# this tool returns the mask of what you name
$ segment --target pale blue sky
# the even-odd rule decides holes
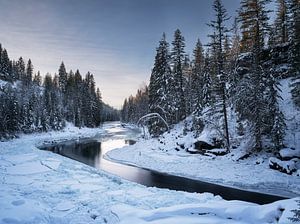
[[[40,70],[43,75],[47,72],[54,74],[63,60],[68,70],[80,69],[81,74],[84,75],[89,71],[95,75],[96,81],[102,93],[104,101],[116,107],[120,107],[125,97],[135,93],[138,87],[144,82],[148,83],[155,54],[155,50],[163,32],[166,32],[168,41],[172,41],[174,29],[180,28],[185,38],[187,47],[186,51],[191,53],[197,39],[200,38],[203,43],[207,43],[207,36],[209,29],[206,25],[212,18],[213,12],[211,7],[213,0],[97,0],[0,0],[0,42],[8,51],[10,58],[17,59],[20,55],[26,59],[31,58],[36,69]],[[239,0],[224,0],[223,2],[229,13],[234,17],[239,6]]]

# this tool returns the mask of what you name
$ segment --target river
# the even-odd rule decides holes
[[[279,196],[247,191],[211,183],[186,178],[137,167],[113,162],[105,159],[104,154],[110,150],[122,147],[129,144],[134,144],[135,140],[139,133],[139,130],[131,127],[124,127],[118,122],[110,122],[103,125],[104,132],[91,139],[87,139],[80,141],[70,141],[64,142],[54,145],[47,146],[40,148],[43,150],[47,150],[89,165],[99,169],[101,169],[125,179],[131,181],[150,187],[167,188],[173,190],[178,190],[190,192],[197,192],[199,193],[208,192],[219,195],[228,200],[241,200],[261,204],[265,204],[286,198]]]

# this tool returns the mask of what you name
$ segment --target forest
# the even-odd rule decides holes
[[[0,46],[0,138],[5,138],[12,137],[19,133],[28,133],[63,129],[68,121],[78,127],[96,127],[106,121],[119,120],[119,112],[102,101],[100,90],[96,86],[93,74],[88,71],[84,78],[77,69],[75,73],[71,70],[67,72],[63,61],[58,69],[58,74],[52,75],[48,73],[43,78],[38,70],[35,74],[33,64],[29,58],[25,66],[24,59],[21,57],[16,61],[10,59],[6,50]]]
[[[190,116],[193,120],[193,129],[199,134],[203,129],[203,117],[209,117],[213,120],[219,122],[218,128],[222,130],[223,138],[223,145],[229,150],[231,144],[228,129],[231,121],[228,117],[229,111],[237,116],[237,132],[241,135],[248,131],[254,139],[254,148],[258,150],[262,149],[263,138],[268,137],[272,142],[276,151],[283,147],[283,140],[286,128],[285,117],[279,107],[281,87],[279,82],[284,79],[292,78],[291,90],[293,101],[296,107],[300,110],[300,5],[298,0],[277,0],[275,18],[272,22],[269,16],[271,11],[267,7],[271,1],[265,0],[242,0],[236,17],[230,18],[220,0],[213,3],[214,19],[207,24],[213,31],[208,35],[211,42],[204,46],[198,38],[192,56],[185,53],[185,39],[179,28],[175,31],[171,47],[164,33],[158,45],[153,68],[151,73],[149,85],[137,91],[136,95],[125,99],[121,113],[121,117],[124,122],[136,123],[140,117],[149,113],[158,113],[172,126]],[[167,130],[159,119],[153,119],[148,121],[147,125],[152,136],[156,137]],[[234,20],[233,25],[229,25],[229,19]]]

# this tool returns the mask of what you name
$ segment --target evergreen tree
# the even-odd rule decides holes
[[[215,0],[213,6],[215,13],[215,20],[211,21],[210,25],[214,30],[214,34],[210,36],[213,38],[214,42],[212,43],[215,50],[217,62],[217,80],[216,84],[217,98],[221,98],[220,99],[222,106],[222,110],[224,122],[224,130],[226,141],[226,147],[228,151],[230,146],[229,137],[228,125],[227,110],[227,94],[226,85],[228,78],[228,74],[226,74],[224,69],[226,61],[225,62],[224,46],[226,42],[226,34],[230,31],[226,28],[225,23],[229,18],[225,9],[220,0]]]
[[[239,20],[241,23],[241,28],[242,35],[241,44],[241,52],[249,52],[254,50],[258,51],[256,54],[260,53],[264,46],[265,38],[270,28],[268,23],[269,17],[268,19],[268,14],[269,10],[266,9],[266,5],[271,1],[269,0],[242,0],[239,12]]]
[[[264,106],[269,104],[266,96],[271,95],[271,88],[268,88],[268,83],[270,83],[272,79],[268,70],[268,59],[264,51],[264,46],[266,34],[269,29],[266,5],[270,1],[257,0],[241,1],[241,8],[239,13],[242,33],[241,48],[242,54],[237,61],[236,74],[235,74],[238,78],[238,83],[234,91],[236,94],[234,98],[236,108],[239,115],[242,120],[247,120],[252,133],[255,138],[254,147],[259,150],[262,148],[262,138],[263,134],[270,130],[271,125],[274,124],[274,119],[266,119],[266,117],[270,118],[274,118],[277,116],[268,116],[270,110]]]
[[[169,102],[171,107],[172,113],[174,113],[174,119],[170,122],[175,123],[177,123],[185,118],[185,99],[183,89],[183,73],[182,68],[184,60],[184,46],[185,48],[184,38],[181,33],[182,32],[178,29],[177,29],[174,34],[174,39],[172,43],[173,49],[172,47],[171,56],[172,70],[173,78],[169,84],[168,82],[169,94],[173,99]]]
[[[292,89],[291,91],[294,102],[297,107],[300,108],[300,27],[300,2],[297,0],[289,0],[288,8],[289,14],[289,26],[290,50],[289,61],[291,61],[292,67],[292,71],[291,71],[293,79],[292,86],[291,84]]]
[[[103,109],[103,105],[101,93],[99,88],[97,88],[96,93],[96,105],[95,105],[96,107],[94,111],[93,117],[94,119],[94,124],[95,126],[99,126],[102,121],[102,117],[103,115],[102,111]]]
[[[2,66],[1,67],[2,73],[4,76],[4,80],[11,81],[9,74],[10,74],[10,62],[7,51],[5,50],[7,49],[3,49],[1,56],[1,62]]]
[[[65,95],[66,101],[65,113],[66,120],[72,123],[75,123],[75,110],[76,108],[74,107],[75,101],[75,96],[78,94],[75,87],[75,75],[71,69],[70,71],[67,77],[68,77],[68,79],[66,87],[66,91]]]
[[[213,89],[212,85],[211,70],[211,66],[210,68],[211,63],[210,59],[209,52],[206,52],[205,58],[204,61],[203,81],[203,85],[202,89],[201,94],[202,103],[203,107],[210,106],[212,105],[213,101],[212,91]]]
[[[41,86],[41,81],[42,83],[41,79],[42,80],[40,73],[40,71],[39,71],[34,75],[33,82],[34,84],[38,86]]]
[[[268,89],[269,89],[267,93],[270,93],[267,95],[268,109],[269,109],[268,116],[265,117],[271,121],[264,122],[270,125],[270,135],[273,141],[274,145],[277,150],[281,149],[283,146],[283,142],[285,135],[286,126],[285,119],[283,114],[280,110],[278,101],[282,99],[279,94],[281,91],[279,82],[277,81],[275,77],[271,74],[267,84]]]
[[[172,122],[169,103],[169,93],[168,88],[171,82],[173,82],[171,74],[170,64],[169,45],[166,40],[165,33],[159,43],[156,53],[155,60],[150,79],[149,88],[149,109],[150,113],[156,113],[160,114],[163,118],[169,122]],[[165,130],[161,123],[155,120],[151,122],[149,130],[152,135],[156,136],[160,133]],[[127,102],[127,108],[129,108],[129,99]]]
[[[83,125],[82,113],[81,112],[83,106],[82,101],[82,99],[79,93],[83,92],[83,84],[82,77],[78,69],[75,73],[75,86],[76,96],[75,94],[74,99],[75,97],[74,102],[75,120],[74,125],[78,127],[82,127]]]
[[[276,19],[274,24],[275,32],[270,36],[273,36],[275,44],[284,44],[288,43],[288,16],[287,5],[286,0],[277,0],[278,7],[277,8],[277,12]]]
[[[194,58],[192,71],[191,82],[191,99],[190,97],[191,105],[191,111],[199,116],[204,106],[204,104],[203,100],[205,96],[202,93],[203,88],[204,84],[203,76],[204,70],[204,56],[202,44],[198,38],[195,48],[193,52],[194,54]]]
[[[67,74],[65,66],[63,62],[62,62],[59,68],[59,74],[58,72],[59,80],[59,87],[61,90],[64,95],[66,91],[67,79]]]
[[[29,58],[26,68],[26,75],[24,80],[23,80],[25,83],[25,85],[30,85],[31,81],[32,81],[33,73],[33,66],[31,61]]]
[[[25,78],[25,63],[22,57],[20,57],[16,63],[16,73],[17,73],[16,75],[17,79],[24,80]]]
[[[185,107],[186,111],[185,112],[186,116],[190,115],[192,111],[192,99],[191,101],[192,95],[192,64],[190,60],[189,55],[185,55],[185,57],[182,68],[183,76],[183,89],[185,101]]]

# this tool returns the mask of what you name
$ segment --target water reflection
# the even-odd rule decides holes
[[[55,146],[51,149],[51,147],[47,150],[53,151],[53,152],[84,163],[91,166],[95,166],[100,163],[101,155],[101,142],[89,142],[85,143],[81,143],[77,144],[78,143]]]

